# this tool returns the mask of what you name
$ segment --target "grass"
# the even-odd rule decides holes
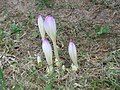
[[[48,8],[52,8],[54,4],[52,1],[53,0],[35,0],[36,5],[38,10],[43,10],[46,6]]]
[[[6,84],[4,78],[3,70],[0,68],[0,89],[2,90],[6,90]]]
[[[7,12],[7,16],[0,24],[0,67],[1,65],[0,72],[0,90],[4,90],[8,89],[13,90],[119,90],[120,88],[120,67],[119,69],[120,63],[120,55],[119,28],[118,21],[114,22],[117,18],[119,16],[117,6],[114,7],[113,4],[106,0],[103,3],[103,0],[94,0],[86,2],[86,1],[80,0],[80,2],[74,1],[66,1],[62,2],[61,0],[56,1],[42,0],[30,0],[28,4],[32,9],[27,8],[27,11],[23,13],[18,9],[16,12],[15,7],[11,9],[11,7],[8,8],[9,4],[11,6],[10,2],[4,4],[5,11],[2,12]],[[59,53],[61,60],[62,64],[65,66],[65,70],[62,69],[55,66],[53,75],[48,75],[46,72],[46,68],[47,66],[44,55],[41,49],[41,37],[39,33],[35,17],[39,14],[41,14],[44,16],[50,14],[55,17],[57,25],[57,42]],[[71,63],[70,58],[67,51],[68,49],[68,44],[70,37],[74,40],[77,47],[78,60],[79,66],[79,70],[76,72],[71,71],[71,66],[70,68]],[[37,63],[36,56],[39,53],[42,57],[42,62],[39,66]],[[0,12],[0,15],[4,16],[5,15]],[[108,18],[109,20],[102,18],[104,17]],[[107,9],[107,13],[102,11],[106,10]],[[115,2],[115,6],[116,4],[119,2]],[[23,1],[24,4],[27,3]]]
[[[95,27],[95,31],[97,35],[99,35],[106,34],[110,32],[110,29],[108,25],[102,26],[101,27],[96,25]]]

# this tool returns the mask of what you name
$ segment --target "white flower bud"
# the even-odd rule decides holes
[[[75,44],[71,41],[69,43],[68,50],[70,57],[74,65],[78,68],[77,57],[77,53]]]
[[[37,55],[37,62],[38,64],[42,62],[41,57],[38,53]]]
[[[42,39],[45,38],[45,34],[44,25],[43,19],[41,15],[39,15],[38,18],[38,25],[39,29]]]
[[[43,39],[42,42],[42,48],[45,55],[46,60],[48,64],[49,71],[51,71],[53,68],[52,53],[52,49],[50,44],[47,39]]]
[[[65,65],[62,65],[62,70],[65,71]]]

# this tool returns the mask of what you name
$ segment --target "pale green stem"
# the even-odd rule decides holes
[[[17,41],[20,41],[20,35],[18,34],[16,34],[16,37]]]
[[[74,62],[73,62],[76,67],[78,67],[78,62],[76,61]]]
[[[51,65],[50,64],[47,68],[47,70],[48,74],[52,74],[53,72],[53,66]]]
[[[59,57],[58,52],[56,41],[57,40],[52,40],[53,42],[54,53],[56,58],[58,61],[58,62],[55,63],[59,63],[59,67],[60,66],[60,62],[59,61],[60,61]]]

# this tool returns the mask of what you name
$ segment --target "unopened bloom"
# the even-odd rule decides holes
[[[65,65],[62,65],[62,70],[65,71],[66,67],[65,69]]]
[[[46,36],[45,35],[44,24],[43,19],[41,15],[39,15],[38,18],[38,25],[39,29],[42,39]]]
[[[51,16],[47,16],[45,19],[44,23],[44,27],[46,32],[52,40],[56,40],[56,26],[55,19]]]
[[[42,62],[40,54],[37,54],[37,62],[38,64]]]
[[[46,60],[48,65],[49,72],[52,72],[53,68],[52,54],[52,49],[50,44],[47,39],[43,39],[42,42],[42,48],[45,55]]]
[[[77,53],[75,44],[71,41],[69,43],[68,49],[69,55],[73,63],[72,68],[75,67],[73,66],[74,64],[77,69],[78,68],[77,57]]]

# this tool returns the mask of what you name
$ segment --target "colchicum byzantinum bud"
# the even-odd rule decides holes
[[[37,54],[37,62],[38,64],[42,62],[40,54]]]
[[[39,67],[42,67],[42,63],[41,56],[40,54],[37,54],[37,63]]]
[[[39,15],[38,18],[38,25],[39,29],[42,39],[46,38],[45,37],[45,32],[44,27],[44,23],[43,19],[41,15]]]
[[[77,52],[75,44],[71,41],[69,43],[68,49],[69,55],[73,63],[71,66],[72,68],[72,70],[77,71],[78,67],[77,56]]]
[[[45,19],[44,23],[44,27],[46,32],[51,39],[53,43],[54,51],[54,52],[56,59],[54,60],[58,63],[55,65],[60,66],[59,57],[56,43],[56,34],[57,30],[56,32],[56,26],[55,19],[51,16],[47,16]]]
[[[52,41],[56,41],[56,34],[57,30],[56,32],[56,26],[55,19],[51,16],[46,16],[44,23],[44,27],[46,32],[52,40]]]
[[[48,73],[52,73],[53,71],[53,67],[52,54],[52,49],[50,44],[47,39],[43,39],[42,42],[42,48],[45,55],[46,60],[48,65],[47,69]]]

